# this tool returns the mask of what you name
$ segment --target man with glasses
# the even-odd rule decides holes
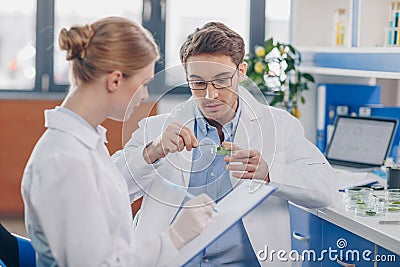
[[[144,195],[140,216],[136,230],[136,240],[151,238],[171,223],[182,205],[188,200],[183,194],[179,195],[162,181],[166,179],[194,195],[206,193],[217,202],[232,190],[241,180],[254,179],[279,185],[278,191],[209,245],[185,266],[257,266],[264,265],[268,262],[274,266],[290,266],[290,259],[268,258],[264,261],[258,252],[265,249],[291,252],[288,201],[311,208],[324,207],[332,204],[336,191],[334,172],[320,151],[304,137],[304,131],[299,121],[287,112],[261,104],[244,88],[238,85],[245,77],[247,65],[243,62],[244,54],[244,42],[241,36],[221,23],[209,22],[189,35],[180,50],[180,57],[185,70],[192,97],[170,113],[148,118],[139,123],[139,129],[134,133],[124,149],[113,157],[126,178],[130,189],[132,201]],[[221,156],[212,149],[217,144],[234,151],[230,154]]]

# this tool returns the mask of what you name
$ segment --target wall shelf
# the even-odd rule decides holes
[[[331,1],[307,0],[292,0],[292,41],[302,54],[302,70],[316,74],[332,75],[354,77],[396,79],[400,79],[400,46],[384,47],[386,30],[389,20],[391,2],[395,0],[345,0]],[[346,33],[344,46],[334,46],[335,27],[334,22],[335,10],[345,9],[345,20]]]
[[[390,10],[391,2],[396,0],[341,0],[331,1],[309,0],[292,0],[292,19],[291,23],[292,33],[292,43],[297,47],[303,46],[322,47],[332,48],[335,43],[336,28],[335,21],[335,14],[338,9],[345,10],[341,20],[344,30],[344,47],[362,47],[373,49],[377,47],[384,47],[390,18]]]
[[[352,19],[352,7],[353,5],[351,0],[322,1],[318,0],[293,0],[292,3],[292,10],[293,8],[291,25],[292,29],[292,41],[295,47],[306,46],[310,46],[329,47],[334,45],[335,41],[335,35],[334,18],[335,10],[342,8],[346,10],[344,19],[346,25],[344,42],[345,46],[350,47],[351,45],[351,36],[352,32],[350,27]]]
[[[356,70],[336,68],[331,68],[307,66],[304,66],[299,69],[303,72],[322,75],[326,75],[343,76],[352,77],[373,78],[396,79],[400,79],[400,73],[390,72],[369,71],[361,70]]]
[[[309,46],[311,47],[297,47],[300,52],[303,53],[381,53],[385,54],[400,53],[400,47],[393,47],[395,46],[389,47],[339,47],[335,46],[327,47],[315,47]]]
[[[400,56],[400,48],[396,47],[364,48],[320,48],[301,48],[300,50],[302,54],[302,67],[309,72],[317,74],[348,76],[374,78],[400,79]]]

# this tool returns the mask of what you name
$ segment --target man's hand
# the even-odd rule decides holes
[[[193,148],[198,147],[198,142],[192,130],[176,122],[174,122],[166,128],[164,132],[153,142],[145,148],[143,152],[143,156],[146,162],[150,164],[161,158],[165,157],[169,154],[178,151],[182,151],[186,146],[186,150],[189,151]]]
[[[232,171],[232,176],[237,178],[244,179],[254,179],[263,180],[270,183],[269,173],[269,169],[267,164],[261,156],[260,152],[257,150],[244,150],[240,147],[232,143],[228,142],[223,142],[222,145],[225,149],[233,151],[233,154],[229,156],[225,156],[224,159],[225,162],[230,163],[237,162],[243,164],[228,164],[226,168],[227,170]]]

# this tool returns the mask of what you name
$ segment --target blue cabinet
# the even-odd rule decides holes
[[[322,230],[324,255],[323,257],[322,266],[347,266],[350,264],[357,266],[374,267],[374,261],[375,244],[327,221],[323,221],[323,230]]]
[[[303,258],[304,262],[302,266],[305,267],[312,267],[321,266],[321,262],[317,260],[322,247],[322,224],[323,220],[316,216],[300,208],[293,205],[289,205],[290,212],[291,234],[291,239],[292,249],[297,251]]]
[[[376,266],[381,267],[400,267],[400,256],[361,237],[321,218],[305,210],[294,205],[289,205],[292,238],[291,238],[292,250],[296,250],[302,256],[304,262],[302,266],[307,267],[355,266],[372,267]],[[375,265],[375,259],[377,264]]]

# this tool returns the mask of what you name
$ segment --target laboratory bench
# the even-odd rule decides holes
[[[400,212],[396,213],[389,213],[385,216],[369,217],[364,217],[356,216],[354,210],[346,210],[345,204],[342,200],[342,193],[340,193],[339,199],[336,204],[332,207],[320,209],[309,209],[290,203],[289,207],[291,216],[292,250],[296,251],[300,254],[306,256],[303,266],[379,266],[383,267],[400,266],[400,225],[379,224],[378,221],[392,221],[396,220],[400,221]],[[375,191],[374,194],[378,194],[383,191]]]

